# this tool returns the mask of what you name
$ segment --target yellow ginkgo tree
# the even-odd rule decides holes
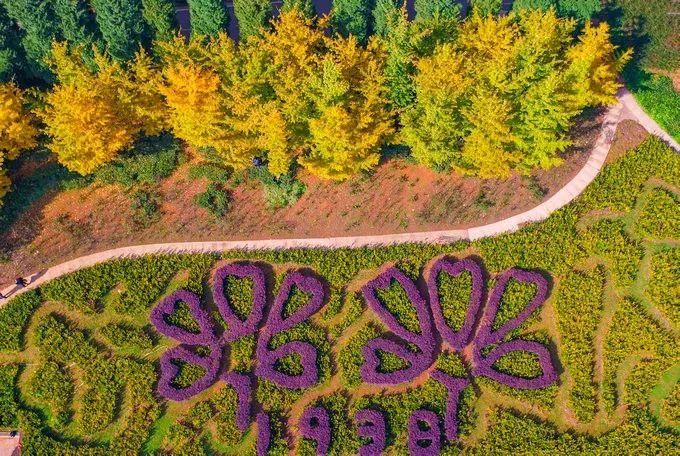
[[[338,180],[346,179],[360,171],[373,169],[380,159],[380,147],[393,133],[394,121],[388,105],[384,66],[386,58],[384,49],[373,39],[365,47],[360,45],[355,37],[327,36],[324,32],[327,23],[325,18],[312,20],[295,8],[282,13],[272,26],[261,38],[247,42],[250,69],[246,74],[257,75],[260,100],[267,100],[257,130],[261,148],[267,152],[271,173],[278,175],[287,172],[291,163],[295,160],[312,173],[322,178]]]
[[[171,42],[161,44],[164,57],[162,79],[158,88],[165,98],[169,113],[169,122],[176,137],[182,139],[195,148],[211,148],[224,164],[237,170],[244,169],[251,164],[258,151],[256,129],[258,99],[250,94],[250,82],[241,74],[242,63],[240,50],[229,37],[222,33],[210,39],[202,37],[194,38],[188,45],[180,36]]]
[[[416,94],[415,101],[402,116],[402,140],[411,147],[414,157],[426,166],[440,170],[450,169],[486,178],[507,176],[514,170],[529,172],[537,167],[548,168],[561,163],[560,155],[571,143],[568,133],[575,117],[587,107],[612,104],[619,86],[618,74],[630,57],[630,51],[621,52],[612,44],[608,25],[604,23],[597,26],[587,25],[578,38],[574,40],[575,20],[560,18],[552,10],[527,10],[501,17],[474,14],[461,24],[455,41],[437,46],[432,55],[422,57],[417,64],[417,70],[413,80]]]
[[[48,148],[57,155],[60,162],[69,169],[84,175],[91,173],[102,165],[114,159],[124,150],[130,147],[141,134],[156,135],[166,128],[165,109],[163,100],[156,88],[158,76],[150,58],[143,52],[138,53],[128,69],[96,49],[91,63],[84,62],[82,48],[71,49],[64,43],[55,43],[52,53],[51,66],[58,82],[46,95],[46,107],[40,113],[46,126],[45,130],[50,138]]]
[[[375,40],[371,40],[366,48],[359,47],[357,40],[352,35],[348,38],[337,36],[329,43],[329,50],[316,73],[310,78],[308,89],[316,111],[314,116],[309,120],[310,138],[309,152],[300,159],[301,164],[319,177],[337,180],[347,179],[361,171],[370,171],[378,164],[380,157],[380,148],[394,131],[394,122],[388,107],[387,90],[384,73],[385,54],[383,50]]]
[[[17,158],[21,151],[35,147],[37,143],[38,130],[33,116],[25,107],[25,102],[22,91],[14,83],[0,84],[0,207],[5,194],[9,191],[10,181],[5,169],[6,161]]]

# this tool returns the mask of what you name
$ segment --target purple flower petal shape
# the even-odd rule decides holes
[[[257,364],[255,371],[257,376],[272,381],[283,388],[297,389],[311,387],[318,381],[317,354],[316,348],[308,342],[298,341],[289,342],[273,350],[269,350],[269,342],[273,336],[289,329],[306,320],[322,307],[325,297],[323,285],[318,279],[305,275],[297,270],[288,274],[284,280],[276,297],[265,327],[257,341],[256,352]],[[306,293],[311,294],[311,299],[304,305],[287,318],[282,318],[283,307],[293,290],[294,286]],[[293,376],[282,373],[275,369],[275,365],[278,360],[293,353],[297,353],[301,356],[302,374]]]
[[[552,362],[549,350],[543,345],[535,341],[519,340],[514,340],[500,344],[490,352],[485,358],[478,356],[475,361],[475,366],[473,370],[473,375],[478,376],[485,376],[511,387],[521,389],[536,389],[545,388],[554,382],[557,378],[556,370]],[[537,378],[527,379],[503,373],[492,368],[493,364],[501,357],[513,351],[524,351],[536,354],[543,373]]]
[[[186,290],[180,290],[173,293],[164,299],[151,311],[150,320],[156,328],[158,332],[179,342],[190,345],[212,345],[216,343],[213,325],[209,313],[201,307],[199,296]],[[184,302],[188,305],[190,313],[198,323],[200,330],[199,334],[195,334],[176,326],[167,323],[165,317],[170,315],[175,311],[175,307],[178,302]]]
[[[160,368],[161,374],[158,383],[157,390],[161,396],[167,399],[175,401],[183,401],[197,394],[211,386],[215,381],[220,367],[221,351],[220,347],[216,345],[211,346],[211,356],[203,357],[189,350],[187,347],[181,345],[169,349],[160,357]],[[204,368],[206,372],[203,376],[188,387],[179,389],[172,386],[172,381],[179,372],[179,367],[175,364],[171,362],[174,360],[181,360],[191,364],[195,364]]]
[[[361,437],[372,439],[371,443],[361,446],[359,450],[359,456],[380,456],[386,447],[386,423],[384,415],[376,410],[364,409],[356,412],[355,417],[355,421],[357,425],[357,434]]]
[[[363,294],[370,308],[374,311],[389,330],[404,340],[412,343],[418,346],[425,343],[430,343],[433,329],[431,319],[427,307],[426,301],[421,295],[415,283],[399,269],[395,267],[391,267],[363,286]],[[413,305],[416,311],[420,328],[420,334],[408,330],[399,322],[383,304],[377,296],[377,290],[383,290],[389,288],[393,280],[399,283],[409,300]]]
[[[232,372],[222,374],[221,379],[234,388],[237,394],[236,424],[241,431],[245,431],[250,424],[251,408],[250,400],[252,391],[252,382],[249,376]]]
[[[257,344],[256,357],[258,362],[254,372],[258,377],[267,379],[282,387],[290,389],[301,389],[313,386],[318,380],[319,375],[316,363],[317,357],[317,351],[315,347],[308,342],[298,341],[292,341],[284,344],[276,349],[272,350],[267,349],[266,345],[261,337]],[[289,375],[278,371],[275,367],[277,361],[289,355],[295,353],[299,354],[301,358],[301,365],[304,371],[299,375]]]
[[[400,338],[417,346],[421,353],[411,352],[393,342],[383,338],[375,338],[367,344],[364,349],[365,362],[361,369],[363,380],[370,383],[394,384],[412,380],[428,368],[434,360],[435,343],[431,318],[425,299],[421,295],[413,281],[397,268],[392,267],[382,273],[363,287],[363,294],[369,306],[376,314],[389,330]],[[388,288],[393,280],[397,281],[405,292],[416,311],[420,327],[420,333],[411,332],[403,326],[399,322],[383,304],[377,296],[377,290]],[[369,355],[368,351],[376,348],[392,353],[409,362],[410,366],[406,369],[386,374],[378,373],[379,361],[374,352]]]
[[[439,421],[437,414],[428,410],[415,410],[409,418],[408,427],[408,443],[410,455],[425,456],[439,456],[441,449],[441,433]],[[420,430],[419,422],[427,423],[429,430]],[[427,443],[427,447],[422,445]]]
[[[265,332],[271,335],[285,331],[308,319],[322,307],[325,297],[325,292],[322,282],[317,278],[305,275],[298,271],[293,271],[286,276],[275,299],[267,321]],[[293,287],[297,287],[300,290],[305,293],[311,294],[311,299],[294,313],[287,318],[283,318],[283,307],[293,291]]]
[[[330,447],[331,434],[330,419],[327,410],[322,407],[312,407],[304,410],[299,422],[300,436],[316,441],[316,455],[319,456],[327,455]]]
[[[490,297],[475,338],[472,352],[473,358],[473,376],[485,376],[511,387],[523,389],[535,389],[547,387],[557,379],[557,374],[548,349],[538,342],[522,340],[516,340],[501,342],[509,332],[519,327],[538,307],[544,303],[548,295],[548,282],[542,275],[536,272],[522,270],[513,268],[500,275]],[[494,332],[492,328],[502,296],[511,278],[524,283],[534,283],[537,287],[537,291],[529,304],[515,317],[505,323]],[[526,379],[496,371],[492,366],[499,358],[513,351],[526,351],[537,355],[542,371],[541,376],[533,379]],[[492,344],[498,344],[486,357],[482,355],[482,349]]]
[[[393,341],[381,338],[376,338],[367,342],[362,351],[365,360],[360,371],[363,380],[369,383],[376,384],[393,385],[409,381],[418,376],[430,366],[431,360],[421,354],[415,353],[409,350]],[[394,372],[384,373],[378,371],[380,360],[377,355],[378,350],[391,353],[406,361],[410,364],[407,368],[399,370]]]
[[[442,258],[434,263],[427,278],[427,284],[435,326],[443,340],[450,345],[453,350],[459,351],[463,349],[470,340],[476,318],[482,303],[484,280],[481,267],[472,258],[468,258],[454,262],[446,258]],[[440,274],[445,273],[455,278],[466,271],[470,273],[472,280],[472,288],[468,307],[463,325],[456,331],[449,326],[444,316],[437,283]]]
[[[270,445],[271,436],[271,432],[270,421],[269,415],[264,412],[259,412],[256,417],[257,429],[257,437],[256,450],[258,456],[266,456]]]
[[[266,303],[266,284],[264,271],[254,263],[232,263],[218,269],[214,275],[213,298],[221,315],[228,325],[228,329],[223,336],[224,342],[231,342],[241,337],[255,333],[264,316],[264,310]],[[224,289],[224,281],[230,276],[241,278],[251,278],[253,282],[253,302],[250,315],[242,321],[232,308]]]
[[[488,303],[483,314],[478,331],[475,337],[475,345],[480,348],[500,342],[508,333],[521,325],[538,307],[544,303],[548,295],[548,282],[540,273],[512,268],[500,275],[497,279],[496,284],[489,298]],[[495,320],[503,293],[504,293],[508,283],[511,278],[524,283],[534,283],[537,287],[537,291],[529,304],[516,316],[505,323],[495,331],[492,330],[493,321]]]
[[[461,391],[471,383],[467,378],[458,378],[450,376],[439,370],[432,373],[432,378],[443,384],[448,389],[448,394],[444,419],[445,434],[447,441],[454,441],[458,439],[458,407]]]

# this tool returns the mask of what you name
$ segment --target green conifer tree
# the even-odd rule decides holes
[[[282,12],[292,11],[294,8],[298,8],[307,17],[313,17],[317,14],[312,0],[283,0],[283,3],[281,9]]]
[[[454,0],[414,0],[414,6],[416,13],[416,19],[420,21],[427,21],[437,17],[446,18],[457,18],[460,13],[460,5],[458,1]]]
[[[332,30],[344,36],[354,35],[360,43],[365,43],[371,32],[371,17],[374,4],[374,0],[334,0],[333,3],[331,22]]]
[[[556,7],[557,3],[557,0],[514,0],[512,6],[512,11],[520,11],[524,9],[538,9],[544,11],[548,10],[551,7]]]
[[[390,25],[393,23],[403,5],[402,0],[376,0],[375,6],[373,10],[373,30],[375,34],[384,37],[388,35],[390,30]]]
[[[392,108],[402,109],[411,105],[415,94],[412,77],[415,72],[415,51],[414,46],[416,29],[408,20],[406,8],[400,8],[388,18],[387,32],[383,38],[387,52],[387,56],[385,69],[386,83],[389,90],[388,97]]]
[[[191,35],[216,36],[220,31],[224,31],[228,28],[229,22],[229,16],[225,6],[222,0],[189,0],[189,9],[191,24]]]
[[[176,26],[174,1],[170,0],[142,0],[142,13],[145,20],[152,32],[154,40],[162,40],[166,41],[172,38],[175,32]]]
[[[108,50],[112,57],[118,60],[128,60],[134,57],[141,43],[144,31],[143,23],[140,19],[142,14],[141,0],[91,0],[96,16],[96,20]]]
[[[46,64],[46,60],[50,53],[53,40],[60,38],[58,32],[58,25],[50,0],[1,0],[10,18],[18,24],[22,32],[21,43],[25,51],[28,65],[27,72],[29,77],[49,81],[52,76]]]
[[[269,20],[272,15],[272,8],[270,0],[234,0],[234,13],[238,22],[239,30],[239,39],[243,41],[252,36],[259,36],[262,28],[267,27]]]
[[[478,13],[483,16],[490,15],[488,14],[497,15],[500,13],[502,5],[502,0],[472,0],[471,5],[474,11]]]
[[[0,82],[5,82],[12,79],[17,68],[21,54],[21,52],[17,45],[19,41],[19,36],[18,31],[14,22],[7,14],[2,5],[0,3]]]
[[[592,16],[593,16],[602,10],[602,4],[601,0],[558,0],[558,13],[562,16],[574,17],[582,22],[590,20]]]
[[[82,44],[88,47],[95,41],[95,35],[96,25],[93,18],[88,10],[86,1],[82,0],[52,0],[54,11],[58,20],[59,26],[63,39],[71,43],[78,44]]]

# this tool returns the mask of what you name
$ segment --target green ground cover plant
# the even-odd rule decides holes
[[[220,255],[162,255],[112,261],[58,278],[32,292],[16,297],[0,309],[0,428],[22,430],[24,450],[31,454],[254,454],[262,424],[238,428],[238,389],[219,381],[185,402],[166,401],[158,392],[159,356],[177,343],[148,326],[151,309],[172,292],[187,290],[198,295],[208,320],[219,326],[220,314],[210,294],[216,269],[236,261],[254,261],[266,271],[266,299],[273,300],[292,269],[308,271],[321,280],[327,297],[320,312],[271,338],[266,349],[272,351],[292,341],[310,343],[317,352],[318,382],[309,388],[288,390],[268,380],[257,381],[252,399],[269,415],[269,454],[287,454],[291,446],[296,454],[314,454],[316,442],[300,436],[298,424],[304,412],[314,405],[328,411],[330,431],[329,454],[353,454],[367,441],[358,436],[353,416],[365,408],[381,411],[385,419],[387,452],[408,454],[410,417],[415,410],[428,409],[444,423],[448,389],[427,375],[399,385],[377,386],[362,380],[365,344],[376,337],[396,337],[366,303],[360,287],[393,264],[423,288],[421,280],[439,257],[474,258],[489,274],[483,279],[489,293],[503,271],[513,267],[541,273],[548,282],[548,300],[501,340],[484,349],[486,354],[512,340],[534,341],[546,347],[557,369],[557,381],[544,389],[519,390],[492,380],[475,376],[460,394],[457,413],[458,439],[448,443],[442,436],[442,454],[556,453],[571,454],[623,453],[672,454],[678,441],[677,367],[680,363],[677,306],[677,236],[671,229],[648,220],[657,211],[677,212],[680,180],[680,157],[656,139],[650,139],[605,168],[581,197],[542,222],[504,236],[450,245],[407,245],[357,249],[224,252]],[[443,317],[452,328],[461,327],[470,298],[472,274],[437,279]],[[256,371],[257,334],[220,347],[224,370],[250,376]],[[521,313],[537,291],[535,285],[510,280],[500,300],[495,331]],[[542,364],[530,351],[513,351],[495,361],[495,370],[524,380],[540,376]],[[224,283],[225,296],[242,318],[254,311],[255,281],[230,277]],[[435,355],[433,368],[459,379],[470,377],[470,360],[445,346]],[[406,325],[412,325],[416,309],[394,282],[378,299]],[[185,302],[175,307],[165,320],[170,325],[200,335],[201,323]],[[294,289],[282,304],[283,316],[303,309],[309,293]],[[305,371],[299,356],[293,354],[279,359],[277,369],[292,375]],[[381,352],[378,371],[393,372],[403,368],[403,359]],[[173,381],[191,385],[202,372],[188,362]],[[212,356],[216,346],[194,346],[197,356]],[[51,384],[59,393],[47,400],[43,393]],[[410,344],[405,347],[415,353],[420,349]]]
[[[208,185],[205,191],[196,195],[196,203],[205,209],[216,218],[220,218],[225,216],[229,210],[231,203],[231,196],[228,190],[224,189],[222,185],[212,182],[208,184]]]
[[[560,333],[562,334],[562,360],[572,379],[573,385],[571,389],[571,405],[579,419],[583,421],[589,421],[593,419],[596,412],[597,386],[593,381],[595,366],[594,336],[597,326],[603,315],[603,296],[605,276],[605,270],[599,267],[590,272],[574,271],[566,276],[560,287],[561,293],[556,301]]]
[[[657,74],[652,74],[640,69],[628,71],[626,77],[626,81],[636,99],[647,113],[670,135],[676,140],[680,140],[680,128],[678,120],[680,111],[680,93],[673,86],[673,82],[669,77]]]

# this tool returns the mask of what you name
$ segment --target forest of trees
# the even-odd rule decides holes
[[[341,180],[377,166],[383,145],[406,144],[417,161],[440,172],[453,171],[484,177],[502,177],[560,163],[560,154],[570,143],[568,129],[585,107],[612,104],[618,86],[617,75],[631,54],[612,45],[609,26],[558,15],[561,8],[581,2],[518,2],[517,11],[498,16],[495,2],[473,1],[473,13],[461,22],[459,5],[452,0],[415,0],[415,20],[409,21],[405,6],[396,0],[336,0],[331,16],[316,17],[310,0],[286,0],[276,18],[267,0],[234,0],[234,10],[242,32],[239,44],[225,34],[229,16],[220,0],[189,0],[192,28],[190,41],[176,33],[171,0],[49,0],[0,0],[0,26],[8,31],[0,45],[0,73],[4,79],[0,109],[0,168],[21,151],[43,143],[68,169],[86,175],[114,159],[141,137],[167,131],[223,166],[237,170],[249,167],[255,157],[264,161],[274,176],[287,175],[300,166],[323,178]],[[7,177],[1,177],[0,194],[8,189]]]

